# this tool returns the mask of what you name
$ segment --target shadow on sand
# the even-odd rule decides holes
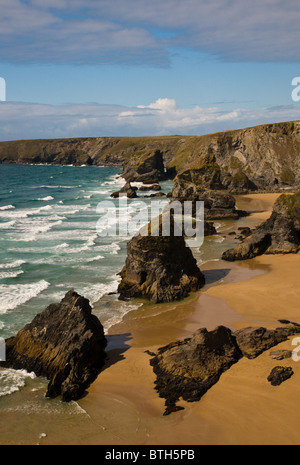
[[[106,349],[107,357],[105,365],[102,371],[103,371],[118,362],[125,359],[124,354],[131,346],[126,342],[131,341],[132,337],[130,333],[123,333],[125,334],[113,335],[107,335],[106,338],[108,343]]]

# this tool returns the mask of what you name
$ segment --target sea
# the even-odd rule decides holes
[[[119,199],[111,199],[111,193],[119,190],[125,182],[121,175],[121,168],[102,166],[83,166],[12,164],[1,164],[0,169],[0,338],[4,339],[14,335],[51,303],[59,302],[70,288],[89,299],[94,312],[103,324],[106,333],[112,325],[122,320],[123,316],[140,305],[134,301],[125,302],[118,300],[117,288],[120,281],[119,274],[126,261],[126,246],[130,237],[103,233],[103,224],[99,230],[100,206],[106,205],[114,211],[111,225],[122,217]],[[46,381],[37,379],[33,373],[1,368],[0,373],[0,415],[12,409],[33,409],[29,392],[44,392]],[[226,249],[226,239],[221,235],[207,238],[202,248],[197,248],[193,251],[199,264],[209,260],[218,260],[222,251]],[[40,395],[37,401],[38,409],[45,408],[54,414],[77,412],[75,403],[67,406],[57,401],[46,404]],[[138,199],[128,200],[129,207],[134,202],[135,209],[140,202],[141,209],[150,207],[152,191],[144,192],[138,191]],[[172,189],[172,181],[160,182],[162,192],[167,193]],[[215,224],[220,231],[226,232],[231,224],[224,222]],[[23,398],[17,396],[23,389],[26,393]],[[134,226],[130,232],[135,233]]]

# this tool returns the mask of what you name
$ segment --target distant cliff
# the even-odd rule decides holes
[[[235,178],[235,183],[245,179],[255,184],[259,188],[276,185],[292,185],[300,183],[300,121],[264,125],[238,130],[227,131],[201,136],[130,137],[106,137],[67,139],[33,140],[0,142],[0,163],[34,163],[110,165],[123,166],[130,160],[131,166],[143,159],[149,154],[159,150],[162,154],[165,168],[173,169],[177,172],[197,164],[199,157],[208,153],[213,153],[224,177],[227,173]]]

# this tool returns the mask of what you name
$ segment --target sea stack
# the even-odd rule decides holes
[[[74,290],[70,290],[61,301],[50,305],[14,336],[6,340],[6,361],[0,363],[1,367],[17,369],[24,369],[29,372],[33,372],[38,376],[46,377],[49,381],[46,397],[52,398],[61,395],[63,401],[78,400],[89,386],[96,378],[104,365],[106,356],[105,349],[107,344],[102,325],[96,316],[91,313],[91,307],[87,299],[77,294]]]
[[[171,231],[169,236],[157,235],[149,235],[150,230],[148,229],[145,235],[145,229],[130,240],[127,245],[127,256],[125,265],[121,272],[121,282],[118,287],[119,297],[122,300],[135,297],[146,298],[155,303],[168,302],[179,300],[200,289],[204,285],[205,281],[204,276],[198,267],[196,261],[190,249],[186,244],[183,235],[177,236]]]

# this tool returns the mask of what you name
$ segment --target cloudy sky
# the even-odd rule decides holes
[[[300,102],[292,100],[292,80],[300,75],[300,1],[294,0],[171,0],[0,0],[0,76],[6,81],[6,101],[0,101],[0,140],[41,138],[100,136],[130,136],[184,134],[201,134],[267,123],[300,119]]]

